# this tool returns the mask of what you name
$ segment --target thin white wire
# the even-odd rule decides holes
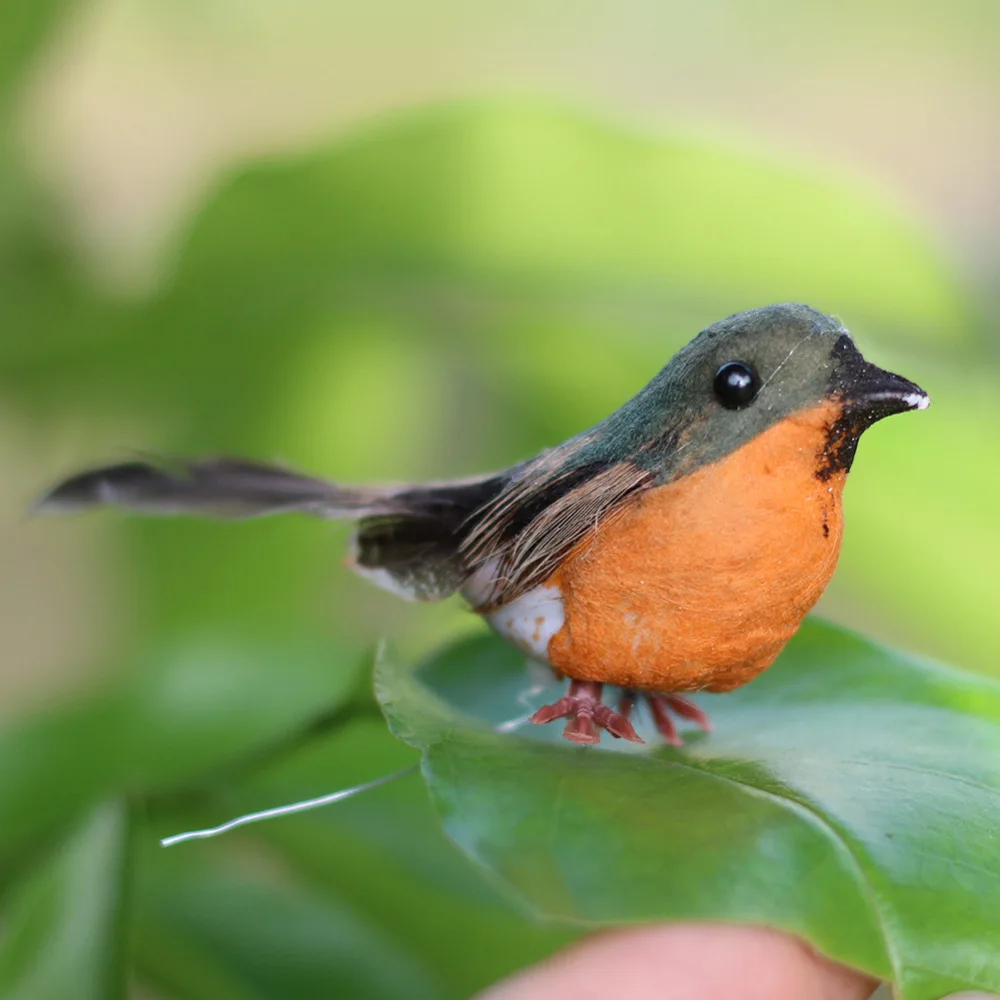
[[[361,784],[344,789],[322,796],[241,816],[216,827],[176,834],[161,840],[161,846],[168,847],[188,840],[209,838],[223,833],[235,828],[275,817],[288,815],[305,811],[341,801],[361,792],[373,789],[417,770],[418,764],[408,767]]]
[[[418,765],[414,765],[361,784],[344,789],[319,797],[244,815],[215,827],[177,834],[161,839],[161,846],[168,847],[191,840],[211,838],[236,828],[265,820],[311,810],[342,801],[359,793],[376,788],[414,772],[418,769]],[[531,719],[531,713],[498,724],[494,730],[499,733],[511,732]],[[518,701],[525,705],[527,699],[541,692],[544,686],[537,684],[519,696]]]

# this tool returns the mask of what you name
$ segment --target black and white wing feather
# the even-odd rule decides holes
[[[589,462],[577,466],[545,469],[546,455],[529,465],[485,506],[474,512],[460,549],[467,566],[480,577],[475,601],[480,608],[492,608],[506,603],[547,580],[564,558],[608,519],[618,516],[653,483],[651,473],[631,462]]]

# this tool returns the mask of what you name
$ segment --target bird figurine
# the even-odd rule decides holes
[[[83,472],[56,486],[41,502],[42,510],[72,510],[106,504],[154,514],[196,514],[238,518],[291,512],[357,521],[348,563],[360,575],[405,599],[431,601],[459,592],[499,635],[570,682],[565,696],[533,714],[535,724],[566,718],[565,738],[577,744],[598,744],[601,732],[642,743],[629,718],[638,697],[646,699],[659,732],[670,744],[680,744],[674,714],[710,730],[708,717],[685,693],[729,691],[747,683],[772,664],[828,584],[837,563],[843,532],[842,491],[862,432],[887,415],[926,408],[930,399],[918,385],[865,361],[841,322],[800,303],[759,308],[728,317],[697,334],[638,394],[597,425],[504,471],[468,479],[413,485],[345,486],[255,461],[218,456],[178,465],[131,462]],[[625,695],[615,708],[603,701],[604,685],[620,686]]]

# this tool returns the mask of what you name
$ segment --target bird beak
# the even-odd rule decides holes
[[[926,392],[916,384],[900,376],[885,370],[865,360],[846,333],[836,343],[832,355],[835,365],[830,387],[834,396],[842,401],[844,416],[858,434],[885,417],[910,410],[922,410],[929,406],[930,400]]]
[[[857,420],[868,426],[888,416],[912,410],[924,410],[930,405],[930,398],[924,390],[911,381],[868,362],[863,362],[851,372],[851,376],[842,387],[845,411]]]

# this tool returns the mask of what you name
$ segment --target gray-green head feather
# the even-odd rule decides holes
[[[857,435],[882,415],[926,405],[926,396],[917,386],[864,361],[842,323],[804,304],[785,303],[738,313],[708,327],[680,350],[643,390],[603,422],[576,439],[580,447],[574,459],[630,459],[651,470],[661,483],[725,456],[792,413],[816,407],[834,398],[853,408]],[[755,392],[745,405],[727,406],[719,396],[717,380],[723,367],[734,362],[752,374]]]

